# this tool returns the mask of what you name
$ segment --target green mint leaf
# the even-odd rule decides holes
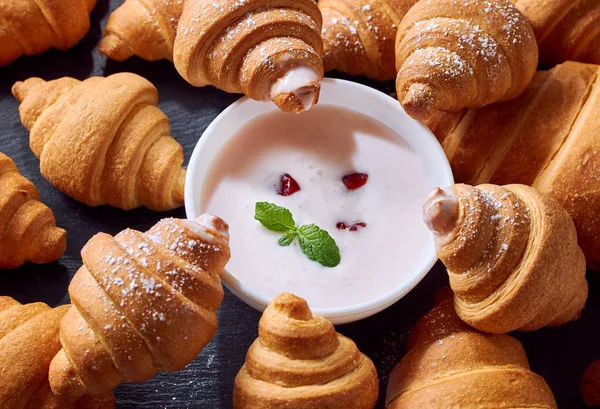
[[[300,247],[303,252],[310,260],[318,262],[326,267],[334,267],[340,264],[341,258],[339,249],[335,241],[328,232],[313,224],[309,225],[303,225],[298,230],[298,236]]]
[[[297,236],[297,231],[292,231],[281,237],[278,243],[280,246],[285,247],[290,245]]]
[[[272,203],[264,202],[256,202],[255,213],[254,218],[263,224],[267,229],[277,232],[284,232],[286,233],[296,229],[295,222],[291,213],[288,209],[276,205]]]

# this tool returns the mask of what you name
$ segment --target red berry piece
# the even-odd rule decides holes
[[[348,230],[354,232],[358,231],[360,228],[364,228],[367,227],[367,223],[362,222],[358,222],[351,225],[349,225],[343,222],[338,222],[336,226],[339,230]]]
[[[288,174],[282,174],[280,181],[280,185],[278,190],[278,194],[282,196],[290,196],[296,193],[301,190],[299,185],[295,179]]]
[[[360,188],[366,184],[368,180],[368,174],[362,173],[353,173],[355,174],[350,174],[343,177],[342,180],[344,184],[348,190],[355,190]]]

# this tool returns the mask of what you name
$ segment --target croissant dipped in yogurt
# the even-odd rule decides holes
[[[451,286],[455,294],[455,305],[458,315],[468,324],[482,331],[493,333],[504,333],[516,330],[530,331],[546,326],[557,326],[578,318],[587,298],[586,264],[584,254],[578,245],[574,224],[566,211],[556,202],[533,188],[522,185],[509,185],[502,187],[488,184],[475,187],[460,184],[446,190],[436,189],[424,202],[424,215],[427,226],[435,233],[438,255],[448,269]]]
[[[322,34],[324,46],[324,63],[326,71],[336,70],[353,75],[363,75],[379,81],[387,81],[396,78],[395,55],[395,41],[398,26],[406,13],[418,0],[320,0],[318,4],[323,16],[323,25]]]
[[[396,66],[398,70],[396,85],[399,100],[407,113],[416,119],[425,120],[437,111],[457,111],[463,108],[479,108],[495,102],[514,99],[526,88],[535,73],[538,61],[538,48],[533,30],[521,13],[507,0],[428,0],[419,2],[409,10],[399,26],[396,42]]]
[[[0,297],[0,406],[4,409],[111,409],[115,407],[115,399],[112,393],[93,398],[85,396],[72,404],[63,401],[51,392],[48,382],[48,369],[51,360],[60,349],[59,324],[69,307],[64,305],[53,309],[42,303],[35,303],[23,305],[10,297]]]
[[[60,336],[63,349],[54,357],[50,366],[49,381],[54,394],[68,401],[74,401],[85,394],[96,396],[110,392],[121,382],[144,382],[160,371],[172,372],[180,370],[190,363],[211,339],[217,330],[216,311],[222,301],[223,293],[220,276],[230,256],[227,224],[216,216],[204,215],[195,220],[163,219],[145,233],[129,229],[123,231],[114,237],[101,233],[93,237],[82,249],[83,265],[73,278],[68,290],[73,304],[61,321]]]
[[[483,334],[465,324],[456,315],[452,301],[452,292],[447,289],[438,292],[436,305],[418,321],[410,335],[407,354],[391,373],[386,398],[387,409],[503,408],[533,408],[556,409],[557,405],[551,390],[543,379],[530,370],[526,354],[519,341],[509,335]]]
[[[134,55],[149,61],[164,59],[173,60],[173,50],[178,22],[182,12],[184,0],[126,0],[121,6],[111,13],[104,32],[104,36],[99,45],[100,52],[117,61],[123,61]]]
[[[212,85],[231,93],[243,93],[253,99],[261,101],[273,101],[285,112],[303,112],[318,102],[323,71],[321,30],[322,22],[321,14],[314,0],[227,0],[221,1],[187,0],[178,27],[174,51],[174,63],[180,74],[191,84],[198,87]]]
[[[378,382],[376,369],[370,359],[359,351],[353,341],[335,332],[333,324],[325,318],[313,315],[306,301],[289,293],[284,293],[275,298],[265,310],[259,324],[259,336],[249,349],[245,364],[236,377],[234,389],[234,409],[280,409],[373,409],[378,397]]]
[[[0,216],[0,268],[15,268],[28,261],[42,264],[54,261],[61,257],[66,249],[66,231],[57,227],[53,212],[47,206],[40,202],[39,194],[35,186],[31,182],[21,175],[15,163],[7,156],[0,152]]]
[[[120,73],[105,77],[94,77],[81,81],[67,77],[47,82],[39,78],[31,78],[23,82],[17,82],[12,89],[13,94],[21,103],[19,110],[22,122],[30,131],[30,146],[34,154],[40,158],[40,169],[43,176],[65,194],[90,206],[110,205],[127,210],[142,206],[161,211],[177,208],[183,204],[183,192],[185,169],[181,166],[184,158],[182,146],[169,135],[170,131],[168,118],[158,107],[158,92],[152,84],[140,76],[130,73]]]

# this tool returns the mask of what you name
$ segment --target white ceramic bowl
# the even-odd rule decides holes
[[[357,83],[336,79],[324,79],[319,103],[348,108],[371,117],[398,132],[409,145],[422,159],[432,185],[445,187],[453,184],[453,176],[447,159],[435,136],[421,123],[409,117],[395,99],[374,89]],[[205,211],[201,207],[201,196],[204,189],[204,178],[214,159],[227,142],[250,120],[258,115],[279,109],[273,104],[255,101],[245,97],[234,103],[217,117],[206,130],[195,147],[188,167],[185,188],[185,207],[188,218],[192,219],[201,215]],[[401,285],[371,301],[343,308],[313,308],[314,313],[328,318],[335,324],[349,323],[365,318],[383,310],[399,300],[415,287],[431,269],[437,260],[432,237],[423,250],[418,264]],[[261,312],[271,300],[247,288],[230,273],[226,272],[223,278],[225,286],[239,298]]]

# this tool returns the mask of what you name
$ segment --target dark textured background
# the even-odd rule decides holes
[[[91,236],[100,231],[115,234],[128,226],[143,231],[165,216],[185,217],[184,209],[162,214],[143,209],[127,212],[107,207],[91,208],[70,199],[52,187],[39,173],[38,161],[28,148],[28,133],[20,123],[17,103],[9,91],[15,81],[34,76],[50,79],[67,76],[83,79],[93,75],[108,75],[122,71],[130,71],[143,76],[155,84],[160,94],[160,108],[170,117],[173,135],[182,145],[186,153],[186,164],[198,139],[213,118],[237,98],[212,88],[195,89],[180,78],[172,64],[166,61],[153,63],[132,59],[124,63],[109,61],[98,54],[97,45],[110,11],[118,6],[123,0],[100,0],[92,16],[92,28],[84,40],[71,50],[64,52],[48,51],[44,56],[23,58],[0,70],[0,150],[14,159],[22,173],[38,187],[43,202],[55,211],[58,226],[68,230],[68,250],[59,261],[45,266],[28,265],[13,271],[5,271],[0,273],[0,295],[10,295],[22,302],[44,301],[54,306],[68,302],[67,285],[80,264],[79,250]],[[122,385],[115,391],[119,409],[146,409],[173,408],[231,409],[233,381],[249,346],[256,336],[259,314],[227,292],[219,314],[220,328],[215,338],[188,368],[178,374],[162,374],[147,383]],[[545,329],[536,332],[516,335],[525,345],[533,370],[546,378],[556,397],[559,407],[572,409],[585,408],[578,394],[579,379],[586,366],[600,355],[600,277],[589,271],[591,295],[581,320],[559,328]],[[411,326],[431,305],[433,292],[447,282],[442,265],[438,264],[423,282],[405,298],[384,312],[355,324],[340,326],[339,331],[355,340],[361,350],[372,358],[380,374],[382,392],[377,408],[383,408],[383,398],[388,374],[405,352],[405,342]],[[377,84],[359,80],[389,93],[394,84]]]

